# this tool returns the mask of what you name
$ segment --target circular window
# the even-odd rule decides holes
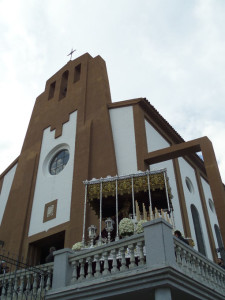
[[[52,175],[56,175],[62,171],[66,165],[69,159],[69,151],[65,149],[64,149],[60,151],[53,157],[53,158],[50,163],[49,170],[50,174]]]
[[[185,180],[186,184],[186,185],[190,193],[194,193],[194,190],[193,185],[191,181],[187,176]]]
[[[208,200],[209,206],[212,212],[214,213],[215,211],[215,207],[213,202],[212,199],[209,198]]]

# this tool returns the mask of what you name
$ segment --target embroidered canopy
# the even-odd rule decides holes
[[[152,191],[158,190],[164,190],[167,187],[167,189],[170,200],[172,199],[171,190],[169,184],[168,177],[164,175],[166,171],[164,170],[158,170],[160,171],[149,172],[151,171],[141,172],[136,174],[124,176],[117,176],[113,177],[109,176],[105,178],[98,179],[93,179],[90,181],[84,181],[88,186],[87,195],[90,203],[94,199],[100,199],[100,187],[102,182],[102,197],[106,198],[110,196],[116,196],[116,187],[117,189],[117,195],[132,194],[132,180],[133,184],[134,193],[137,193],[141,191],[147,192],[149,190],[149,186]],[[165,186],[165,177],[166,179],[166,187]]]

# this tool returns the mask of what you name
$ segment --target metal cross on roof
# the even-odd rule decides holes
[[[71,51],[67,56],[71,55],[70,56],[70,61],[72,58],[72,54],[77,50],[75,49],[74,51],[72,47]]]

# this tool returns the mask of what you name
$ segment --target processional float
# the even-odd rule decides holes
[[[129,218],[133,220],[135,226],[140,219],[151,220],[159,217],[163,217],[175,227],[172,202],[172,196],[166,169],[161,169],[156,171],[150,171],[148,170],[144,172],[140,171],[135,174],[120,176],[113,176],[115,177],[108,176],[105,178],[87,180],[83,182],[85,186],[84,210],[82,243],[85,244],[86,219],[87,203],[88,202],[99,218],[99,234],[98,245],[102,244],[102,221],[104,220],[106,224],[105,228],[108,234],[107,242],[110,242],[110,234],[113,229],[114,224],[116,227],[116,233],[115,240],[119,240],[119,215],[123,209],[118,206],[124,205],[123,201],[119,201],[120,197],[124,201],[124,195],[129,196],[131,193],[131,205]],[[164,207],[160,208],[154,199],[154,191],[163,191],[166,198]],[[96,235],[97,229],[96,225],[91,225],[88,229],[88,234],[91,241],[91,246],[93,246]],[[148,205],[146,202],[146,197],[140,208],[141,201],[134,200],[138,194],[144,192],[147,197]],[[113,205],[115,208],[115,214],[110,216],[109,215],[112,211]]]

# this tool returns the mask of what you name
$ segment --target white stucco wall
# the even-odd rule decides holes
[[[0,195],[0,226],[2,221],[4,213],[8,198],[11,188],[13,181],[17,166],[17,164],[4,176],[3,183]]]
[[[192,215],[191,211],[191,207],[192,203],[197,209],[199,214],[202,230],[204,242],[205,244],[206,254],[208,258],[212,259],[212,255],[209,242],[207,230],[203,212],[201,201],[200,197],[196,178],[194,169],[191,165],[187,163],[187,161],[182,158],[179,158],[179,164],[181,173],[182,181],[184,192],[187,209],[191,232],[192,237],[195,243],[195,248],[197,251],[197,244]],[[190,179],[193,186],[193,192],[190,192],[187,186],[185,180],[187,176]]]
[[[55,131],[50,131],[50,127],[44,130],[41,150],[38,170],[36,183],[29,229],[29,236],[39,233],[66,222],[70,220],[70,210],[72,187],[72,183],[74,164],[75,145],[77,117],[77,113],[76,111],[71,114],[68,122],[63,125],[62,135],[55,140]],[[63,149],[68,149],[70,154],[68,163],[62,171],[56,175],[51,175],[49,172],[49,165],[51,160],[58,151]],[[43,223],[44,209],[46,204],[56,199],[58,200],[56,218]]]
[[[171,189],[171,190],[173,197],[172,202],[174,210],[175,227],[182,232],[183,232],[183,225],[182,223],[180,207],[178,195],[176,182],[172,160],[168,160],[160,163],[154,164],[150,166],[150,170],[152,171],[166,168],[167,170],[167,174],[169,178],[169,182]],[[168,147],[171,145],[154,129],[154,128],[149,122],[145,120],[145,124],[147,141],[148,152],[150,152]]]
[[[147,142],[148,152],[150,152],[165,148],[170,146],[170,145],[159,133],[146,119],[145,121],[145,125],[147,138]]]
[[[110,117],[112,130],[117,163],[118,175],[123,175],[135,173],[137,172],[137,163],[136,152],[135,137],[134,128],[133,109],[132,105],[127,107],[110,109]]]
[[[206,201],[209,217],[212,230],[215,243],[217,249],[218,246],[219,248],[218,244],[214,227],[215,223],[219,228],[219,225],[216,213],[215,206],[213,211],[212,211],[209,205],[209,199],[213,200],[210,187],[208,183],[201,177],[201,181],[203,188],[204,194]],[[214,203],[213,204],[214,206]]]

